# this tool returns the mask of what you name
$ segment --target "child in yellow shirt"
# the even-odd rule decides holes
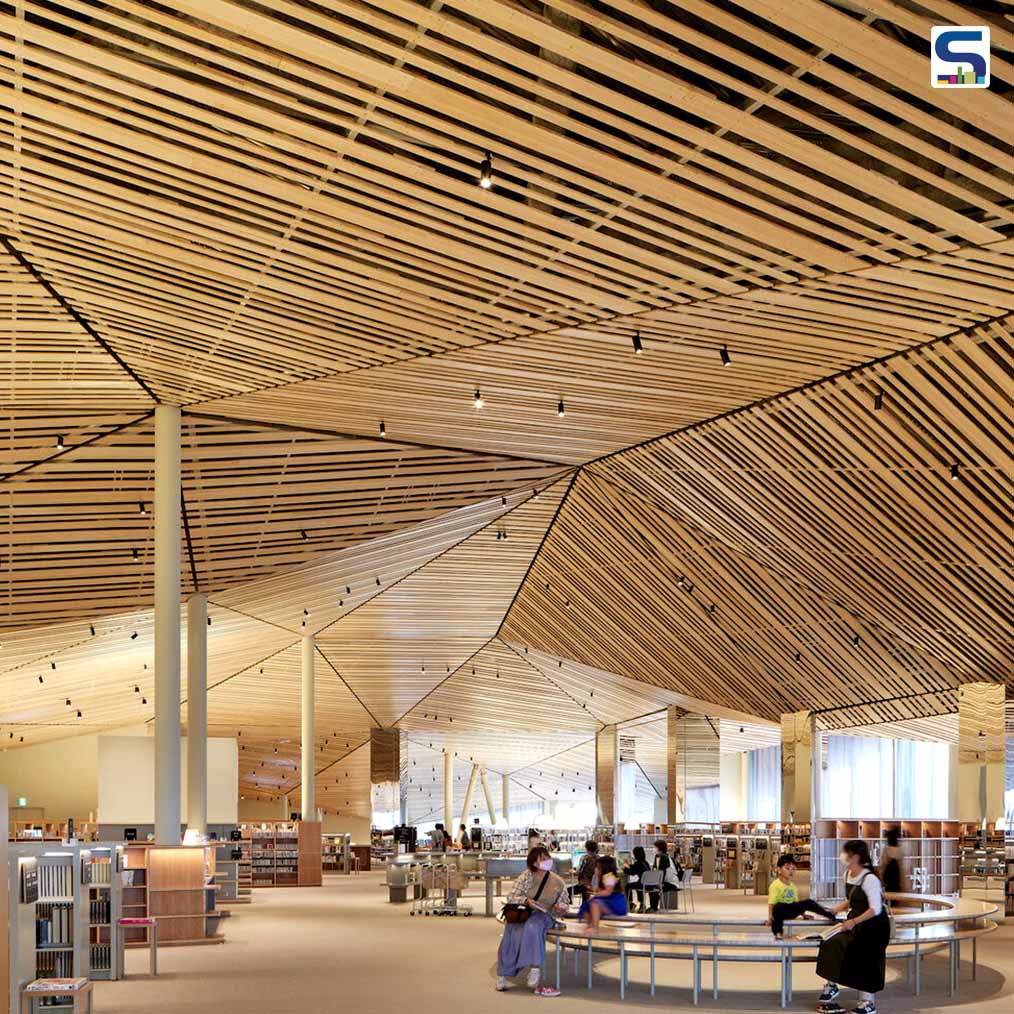
[[[771,885],[768,896],[768,922],[776,939],[782,939],[784,921],[797,918],[806,912],[813,912],[823,916],[831,922],[835,922],[835,915],[811,899],[799,899],[798,889],[792,878],[796,870],[794,855],[785,854],[779,857],[777,864],[777,878]]]

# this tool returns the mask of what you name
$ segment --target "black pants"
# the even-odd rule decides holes
[[[663,885],[663,889],[667,896],[666,901],[668,907],[673,908],[677,907],[678,890],[675,886],[669,885]],[[648,894],[650,902],[650,912],[659,912],[661,892],[656,889],[649,889],[646,893]]]
[[[829,919],[835,918],[832,913],[810,898],[796,902],[775,904],[772,909],[772,932],[777,935],[781,935],[783,931],[783,925],[785,921],[795,919],[808,911],[819,914]]]

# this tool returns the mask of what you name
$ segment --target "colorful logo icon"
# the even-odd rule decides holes
[[[989,28],[985,26],[936,26],[931,29],[931,83],[934,88],[988,88],[990,84],[989,53]]]

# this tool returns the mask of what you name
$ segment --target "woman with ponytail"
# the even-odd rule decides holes
[[[868,846],[863,840],[851,840],[844,845],[842,859],[845,870],[844,884],[846,900],[830,911],[848,913],[839,931],[828,937],[820,946],[816,972],[827,981],[817,1006],[821,1014],[846,1014],[844,1006],[838,1001],[842,986],[857,989],[859,996],[853,1014],[877,1014],[875,994],[884,988],[886,965],[886,951],[890,937],[890,921],[884,905],[882,884],[874,871]]]

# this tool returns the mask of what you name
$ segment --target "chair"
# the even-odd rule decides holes
[[[695,905],[693,896],[692,885],[693,871],[689,868],[684,868],[679,879],[679,888],[684,897],[684,905],[689,904],[691,912],[695,912]]]
[[[652,892],[658,892],[659,896],[659,909],[664,911],[665,901],[663,886],[663,875],[662,871],[656,870],[650,870],[643,873],[641,877],[641,885],[644,890],[644,896],[650,903]]]

